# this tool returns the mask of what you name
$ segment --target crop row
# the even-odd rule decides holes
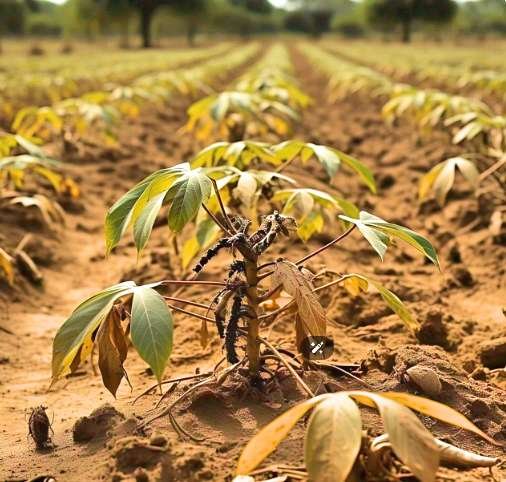
[[[351,44],[344,48],[328,42],[327,47],[332,52],[371,66],[389,76],[396,77],[412,76],[419,81],[430,81],[445,85],[453,89],[471,88],[479,96],[485,94],[494,94],[500,99],[506,99],[506,72],[501,64],[494,64],[497,68],[485,68],[472,62],[459,61],[451,54],[456,50],[441,54],[435,59],[433,50],[408,51],[399,46],[381,46],[371,47],[371,45]]]
[[[450,94],[439,90],[418,88],[411,85],[397,83],[387,76],[373,69],[359,65],[330,53],[321,48],[306,43],[300,46],[302,52],[330,79],[328,87],[331,99],[335,101],[351,94],[359,94],[380,99],[384,102],[382,113],[386,121],[393,125],[403,119],[410,121],[419,127],[422,134],[427,136],[433,128],[441,128],[450,133],[453,144],[462,144],[473,151],[464,157],[453,157],[436,164],[420,181],[419,198],[424,201],[432,189],[440,205],[445,202],[446,196],[454,183],[455,171],[459,170],[475,189],[486,178],[494,178],[499,184],[494,201],[496,208],[491,210],[490,222],[496,225],[498,220],[504,217],[504,181],[498,172],[506,162],[506,115],[496,115],[488,105],[474,98]],[[481,175],[476,166],[478,160],[485,166]]]
[[[134,115],[146,104],[165,104],[175,96],[193,96],[211,89],[210,85],[226,73],[244,63],[258,51],[258,45],[251,44],[187,69],[157,72],[140,76],[127,87],[109,85],[106,90],[91,92],[80,97],[67,99],[47,107],[28,107],[20,110],[15,117],[12,133],[0,132],[0,209],[8,209],[15,205],[39,210],[42,218],[49,228],[63,220],[62,211],[56,199],[62,197],[78,197],[79,188],[64,175],[64,165],[46,154],[37,144],[63,135],[66,141],[78,141],[86,131],[113,140],[114,128],[122,117]],[[14,274],[14,258],[4,249],[0,249],[0,267],[12,284]],[[47,184],[51,189],[46,189]]]
[[[142,76],[154,72],[173,70],[182,66],[224,54],[231,49],[232,43],[221,43],[211,47],[192,50],[166,50],[162,52],[157,51],[140,54],[124,53],[111,53],[106,56],[100,56],[98,60],[93,57],[86,59],[79,57],[67,59],[65,63],[58,63],[45,71],[34,67],[30,64],[24,68],[9,69],[0,74],[0,122],[4,123],[10,120],[17,110],[27,105],[36,106],[55,103],[66,98],[78,96],[96,90],[103,90],[108,84],[127,85]]]

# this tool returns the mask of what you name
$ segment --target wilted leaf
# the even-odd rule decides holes
[[[70,366],[84,341],[106,318],[117,299],[130,293],[136,285],[131,280],[111,287],[91,297],[78,306],[71,315],[60,328],[57,333],[53,342],[52,375],[53,384],[59,378],[69,372]]]
[[[104,385],[109,390],[114,397],[118,388],[125,373],[123,366],[128,351],[125,335],[121,326],[121,322],[117,311],[113,309],[99,328],[96,337],[96,341],[99,356],[98,363]]]
[[[498,445],[498,443],[473,424],[473,423],[460,413],[444,404],[422,397],[406,393],[394,392],[386,392],[381,395],[391,399],[423,414],[435,418],[444,422],[464,429],[472,432],[478,435],[494,445]]]
[[[432,435],[409,409],[398,403],[379,394],[367,392],[348,392],[351,397],[370,406],[370,400],[377,406],[383,421],[385,431],[388,436],[394,452],[399,458],[413,473],[419,479],[423,482],[434,482],[439,464],[439,449]]]
[[[277,261],[272,281],[273,285],[282,285],[285,291],[294,298],[297,305],[298,313],[306,335],[317,336],[325,336],[327,321],[325,312],[313,290],[313,287],[310,282],[298,268],[295,264],[287,261]]]
[[[319,482],[345,482],[352,468],[360,450],[362,437],[362,427],[360,411],[354,401],[347,395],[338,393],[320,402],[313,411],[309,420],[305,440],[305,463],[310,479]]]
[[[299,420],[312,408],[322,400],[318,396],[296,405],[275,419],[270,423],[259,431],[247,444],[240,456],[236,471],[236,475],[246,475],[253,471],[261,462],[273,452]]]
[[[149,365],[156,377],[160,382],[168,359],[172,350],[173,326],[173,321],[172,316],[164,300],[150,285],[133,288],[133,295],[130,330],[131,334],[132,342],[142,359]]]

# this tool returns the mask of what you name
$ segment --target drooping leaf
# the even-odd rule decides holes
[[[492,444],[499,445],[496,441],[490,437],[476,426],[466,417],[450,407],[436,401],[407,393],[393,392],[384,392],[381,396],[391,399],[423,414],[437,419],[449,424],[459,427],[472,432],[478,435]]]
[[[411,410],[396,402],[379,394],[368,392],[349,392],[350,396],[360,402],[370,405],[367,401],[372,401],[379,411],[383,421],[385,431],[388,436],[394,452],[397,456],[413,473],[421,482],[434,482],[440,459],[438,447],[433,436],[424,426]]]
[[[162,193],[150,200],[137,219],[134,224],[133,231],[135,244],[138,252],[140,253],[146,245],[163,202],[166,193]]]
[[[286,292],[295,299],[297,306],[299,316],[306,336],[325,336],[326,332],[327,320],[325,312],[317,297],[313,291],[313,286],[295,264],[282,260],[276,262],[275,268],[272,280],[273,286],[282,285]]]
[[[173,328],[173,321],[171,313],[162,297],[149,285],[134,288],[133,293],[130,331],[131,333],[132,343],[143,360],[150,366],[158,381],[160,382],[168,359],[172,350]]]
[[[336,149],[322,145],[294,140],[283,142],[273,147],[276,156],[283,162],[290,162],[299,155],[303,164],[313,157],[319,161],[322,166],[329,177],[333,178],[342,163],[358,174],[361,179],[372,192],[376,192],[376,187],[373,175],[368,168],[356,159]]]
[[[419,324],[408,309],[396,295],[385,287],[382,284],[363,275],[355,274],[348,274],[343,283],[345,288],[355,297],[361,291],[366,292],[370,284],[374,286],[390,309],[395,312],[410,330],[414,332],[419,328]]]
[[[361,211],[358,219],[343,215],[338,216],[349,223],[355,224],[365,238],[379,255],[382,260],[389,244],[390,238],[397,238],[402,240],[410,245],[424,255],[439,268],[439,262],[436,251],[430,242],[425,238],[419,234],[403,226],[388,222],[376,216],[370,214],[364,211]]]
[[[457,168],[472,186],[475,190],[479,177],[479,173],[474,163],[462,157],[455,157],[446,160],[436,165],[421,179],[419,189],[419,198],[421,201],[425,199],[431,187],[433,188],[436,195],[437,200],[440,205],[444,204],[448,193],[454,184],[455,172]]]
[[[131,280],[108,288],[91,297],[79,305],[72,314],[63,324],[58,331],[53,342],[52,375],[53,384],[59,378],[67,374],[74,359],[85,339],[91,335],[106,318],[116,301],[120,298],[130,293],[136,285]]]
[[[360,412],[354,401],[344,393],[338,393],[320,402],[314,409],[309,420],[305,440],[305,465],[311,480],[325,482],[345,482],[354,464],[360,450],[362,438],[362,425]]]
[[[275,419],[262,429],[255,435],[249,441],[243,450],[239,459],[236,471],[236,475],[246,475],[253,471],[261,462],[273,452],[299,420],[312,408],[322,400],[318,396],[298,404],[291,408]]]
[[[99,358],[98,363],[104,385],[109,390],[114,397],[125,374],[123,364],[127,356],[128,349],[125,334],[121,326],[121,321],[116,310],[113,309],[106,318],[97,331],[96,340]]]

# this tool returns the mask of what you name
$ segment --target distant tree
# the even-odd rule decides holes
[[[353,3],[349,0],[292,0],[293,5],[300,7],[296,11],[288,13],[285,20],[285,24],[288,30],[302,31],[310,34],[316,38],[329,31],[333,17],[336,15],[346,15],[353,7]]]
[[[105,5],[107,10],[117,12],[129,8],[133,8],[138,12],[140,20],[140,31],[142,39],[142,47],[147,48],[152,46],[151,26],[154,15],[157,10],[162,6],[173,8],[175,12],[184,15],[188,17],[188,40],[192,42],[196,31],[196,22],[198,15],[202,14],[207,2],[206,0],[95,0],[100,4]]]
[[[24,31],[26,16],[25,8],[23,3],[17,0],[2,0],[0,3],[0,32],[4,34],[22,34]]]
[[[402,38],[403,42],[409,42],[411,38],[412,26],[414,21],[418,20],[441,24],[449,22],[455,15],[458,9],[457,4],[452,0],[369,0],[366,5],[367,20],[374,25],[379,25],[383,27],[400,23],[402,28]]]
[[[235,6],[242,7],[252,12],[264,14],[268,14],[272,12],[273,8],[271,3],[267,0],[229,0],[231,4]]]

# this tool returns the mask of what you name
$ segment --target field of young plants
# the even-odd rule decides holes
[[[373,481],[506,481],[506,45],[490,49],[426,44],[410,46],[330,39],[312,42],[295,36],[289,40],[224,41],[197,47],[62,55],[0,57],[0,481],[289,481],[338,482]]]

